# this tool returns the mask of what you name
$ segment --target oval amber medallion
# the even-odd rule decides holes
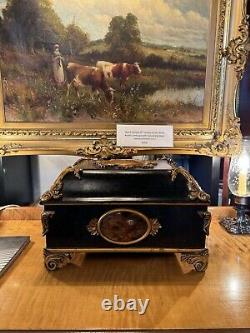
[[[136,243],[144,239],[149,234],[151,229],[151,225],[149,220],[146,216],[139,212],[134,210],[126,209],[115,209],[108,212],[101,216],[98,222],[98,231],[101,236],[106,240],[112,243],[118,244],[125,245]]]

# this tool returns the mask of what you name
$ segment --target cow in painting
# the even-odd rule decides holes
[[[108,84],[103,71],[96,67],[86,66],[79,64],[70,62],[67,66],[68,93],[69,95],[69,88],[73,85],[77,92],[78,97],[79,95],[79,88],[85,86],[90,86],[93,92],[99,91],[103,91],[106,98],[109,103],[113,103],[114,95],[114,89],[108,85]]]
[[[99,61],[96,63],[96,67],[103,71],[104,74],[106,78],[115,78],[119,80],[120,80],[120,86],[124,86],[126,82],[131,75],[137,75],[141,74],[141,69],[138,63],[136,61],[134,64],[124,63],[112,63],[104,61]]]

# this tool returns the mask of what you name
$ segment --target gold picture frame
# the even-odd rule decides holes
[[[246,44],[248,39],[248,26],[246,10],[246,0],[211,0],[211,7],[209,28],[207,54],[204,108],[202,121],[197,123],[174,123],[174,147],[165,149],[149,148],[129,148],[116,146],[116,122],[57,122],[50,123],[36,122],[20,122],[6,121],[4,105],[4,83],[0,75],[0,155],[5,156],[12,155],[57,154],[65,154],[99,158],[103,158],[150,154],[198,154],[214,156],[226,156],[238,152],[241,136],[239,119],[236,114],[236,101],[238,86],[243,74],[247,58]]]

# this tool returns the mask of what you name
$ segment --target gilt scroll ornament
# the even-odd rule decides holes
[[[116,146],[116,142],[117,141],[108,139],[104,134],[101,138],[93,142],[93,144],[84,148],[81,148],[76,151],[76,155],[91,158],[107,159],[115,157],[117,158],[121,158],[132,157],[132,156],[137,154],[138,151],[136,149],[132,149],[120,147]]]
[[[53,185],[51,186],[50,190],[46,191],[41,197],[40,200],[42,203],[46,202],[51,199],[58,199],[62,197],[63,180],[66,175],[71,172],[74,172],[74,167],[70,166],[71,167],[66,168],[58,177],[55,181]]]
[[[247,60],[248,53],[246,49],[246,45],[248,41],[249,29],[248,16],[246,15],[245,14],[240,25],[238,29],[240,35],[237,37],[231,40],[230,41],[227,47],[224,51],[223,54],[227,59],[228,63],[235,66],[234,68],[235,70],[237,79],[240,80],[242,79],[246,64]]]
[[[61,252],[50,250],[44,249],[44,258],[45,268],[46,266],[47,270],[52,271],[56,270],[65,266],[73,260],[74,254],[71,252]]]
[[[150,169],[154,168],[157,164],[157,162],[155,161],[134,160],[132,159],[114,159],[111,160],[98,160],[94,163],[100,168],[104,168],[125,169],[125,170],[132,169],[140,168],[143,169]]]
[[[46,211],[42,213],[41,218],[42,226],[43,230],[42,232],[42,236],[44,236],[48,233],[49,229],[49,221],[51,220],[55,213],[54,211]]]
[[[209,235],[209,231],[211,220],[211,213],[207,211],[200,211],[198,212],[199,216],[203,219],[203,229],[204,233],[208,236]]]
[[[92,218],[87,226],[87,229],[89,233],[93,236],[98,236],[99,234],[97,226],[98,222],[98,218],[93,218],[93,220]]]
[[[210,196],[202,190],[198,183],[185,169],[181,167],[177,167],[172,170],[171,176],[171,180],[174,182],[178,174],[180,174],[185,177],[186,181],[187,179],[187,184],[189,192],[189,196],[188,194],[190,200],[196,200],[196,199],[206,202],[210,201]]]
[[[0,147],[0,157],[1,155],[3,156],[7,154],[18,153],[19,150],[22,149],[22,145],[20,144],[12,143],[10,144],[6,144]]]
[[[196,253],[182,253],[181,256],[181,261],[185,261],[189,264],[193,265],[194,269],[198,272],[204,272],[206,269],[208,265],[208,259],[209,253],[207,248]]]
[[[230,117],[228,121],[228,127],[223,134],[215,132],[214,138],[211,142],[203,144],[196,144],[195,146],[198,152],[203,155],[212,156],[229,156],[233,153],[235,154],[239,152],[241,139],[242,137],[240,129],[240,119],[237,117]]]

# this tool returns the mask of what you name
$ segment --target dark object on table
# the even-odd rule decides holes
[[[230,217],[226,217],[221,220],[220,223],[228,232],[234,234],[238,235],[243,234],[250,234],[250,198],[248,197],[241,197],[235,196],[234,203],[235,204],[236,216],[235,218]]]
[[[132,160],[103,162],[80,160],[74,165],[64,170],[49,190],[41,198],[41,204],[45,206],[42,218],[43,233],[46,237],[46,247],[44,251],[45,264],[48,271],[63,267],[74,258],[75,253],[88,252],[180,252],[182,260],[192,264],[197,271],[203,271],[207,268],[208,256],[208,251],[205,247],[205,241],[208,234],[211,216],[207,209],[211,199],[200,187],[193,177],[183,168],[169,163],[165,169],[148,169],[148,162],[143,162],[134,169],[135,164]]]
[[[28,236],[15,236],[11,237],[0,237],[0,278],[4,273],[21,253],[26,246],[30,241],[30,237]]]
[[[32,178],[31,167],[31,156],[9,156],[7,157],[0,157],[0,206],[11,204],[23,205],[27,205],[33,202]],[[18,181],[18,187],[16,181],[12,180],[14,179]]]

